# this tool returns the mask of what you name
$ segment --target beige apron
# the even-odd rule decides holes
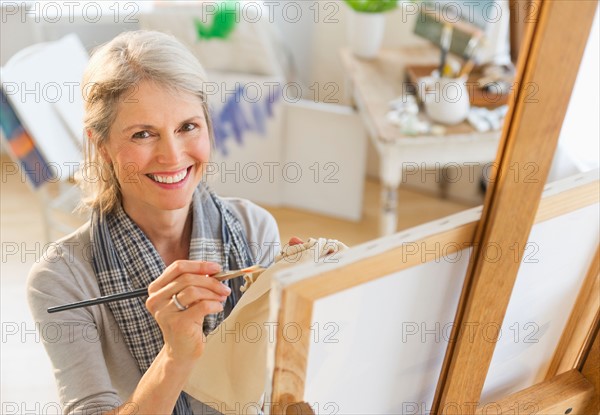
[[[259,414],[261,410],[267,375],[266,371],[267,345],[275,340],[276,322],[269,322],[269,295],[272,277],[275,273],[292,266],[311,261],[319,261],[331,254],[347,248],[342,242],[332,240],[310,238],[306,243],[287,247],[285,251],[276,257],[273,265],[263,272],[244,276],[246,280],[245,292],[231,313],[207,338],[204,353],[195,365],[184,391],[209,406],[223,413]]]

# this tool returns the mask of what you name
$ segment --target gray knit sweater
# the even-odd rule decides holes
[[[31,270],[28,281],[27,292],[30,309],[41,333],[44,345],[53,365],[60,399],[65,414],[84,413],[89,415],[102,413],[122,404],[133,392],[141,378],[141,373],[125,342],[121,331],[107,304],[49,314],[45,311],[49,307],[97,297],[101,295],[91,263],[90,228],[89,222],[73,233],[54,244]],[[281,248],[277,225],[273,217],[265,210],[246,200],[231,198],[223,198],[241,222],[253,253],[257,254],[260,264],[269,265]],[[205,406],[190,398],[194,413],[210,414]]]

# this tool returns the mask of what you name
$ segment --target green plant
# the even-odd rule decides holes
[[[380,13],[392,10],[397,7],[397,0],[344,0],[353,10],[357,12],[368,13]]]
[[[198,37],[198,39],[209,39],[214,38],[227,39],[234,29],[239,17],[237,14],[237,9],[239,5],[236,0],[225,0],[217,5],[217,10],[215,14],[211,25],[205,24],[199,18],[194,18],[194,23]]]

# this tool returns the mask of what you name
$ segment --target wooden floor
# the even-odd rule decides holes
[[[274,216],[279,226],[282,243],[288,241],[291,236],[297,236],[303,239],[310,237],[325,237],[339,240],[351,246],[377,238],[379,229],[380,196],[381,186],[377,180],[367,180],[365,184],[362,219],[358,222],[353,222],[324,216],[288,208],[274,208],[266,207]],[[399,200],[397,212],[399,231],[461,211],[472,206],[439,198],[429,194],[405,188],[401,188],[399,192]]]
[[[9,174],[14,164],[4,157],[1,166],[2,176],[0,186],[0,237],[2,241],[2,261],[0,265],[0,304],[3,337],[0,356],[1,375],[0,379],[2,400],[37,413],[43,412],[43,407],[56,407],[57,397],[51,366],[36,331],[29,312],[25,296],[25,283],[28,272],[35,261],[42,255],[45,245],[44,230],[40,202],[19,174]],[[374,181],[366,181],[362,221],[352,222],[336,219],[288,208],[267,208],[278,222],[282,241],[287,242],[292,235],[304,239],[311,237],[326,237],[340,240],[350,246],[376,238],[378,233],[378,215],[380,203],[380,184]],[[398,229],[404,229],[466,209],[470,206],[445,200],[407,189],[402,189],[399,194]]]

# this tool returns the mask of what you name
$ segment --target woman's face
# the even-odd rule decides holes
[[[210,142],[207,124],[200,98],[192,94],[184,92],[175,92],[149,81],[144,81],[123,96],[119,104],[116,118],[111,128],[108,142],[101,150],[102,155],[113,164],[121,189],[123,205],[128,213],[144,214],[158,210],[174,210],[188,207],[194,191],[202,177],[202,164],[208,162],[210,154]]]

